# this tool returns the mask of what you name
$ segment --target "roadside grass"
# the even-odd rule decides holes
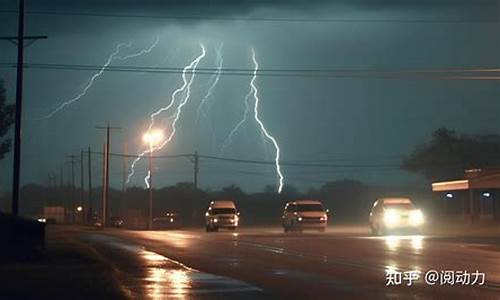
[[[47,231],[46,249],[43,255],[36,261],[9,262],[0,264],[0,299],[124,299],[128,298],[117,282],[113,269],[102,261],[89,249],[54,230],[49,227]]]

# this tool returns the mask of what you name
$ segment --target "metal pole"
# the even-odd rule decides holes
[[[19,200],[21,153],[21,140],[22,130],[21,123],[22,119],[23,83],[23,71],[24,41],[24,0],[19,0],[18,30],[17,43],[17,72],[16,93],[15,116],[14,150],[13,173],[12,200],[12,215],[19,215]]]
[[[64,174],[63,173],[64,169],[63,171],[63,166],[61,166],[60,169],[60,188],[62,188],[64,184],[63,177]]]
[[[104,145],[103,166],[103,201],[102,205],[103,215],[102,214],[103,220],[103,228],[106,224],[109,209],[108,205],[109,189],[109,167],[110,145],[110,129],[121,129],[118,127],[111,127],[108,121],[107,127],[103,127],[97,126],[97,129],[106,129],[106,141]]]
[[[125,141],[123,144],[123,154],[124,152],[122,163],[122,190],[120,208],[120,213],[122,217],[125,217],[127,214],[128,205],[127,200],[127,193],[126,195],[127,187],[127,183],[128,159],[127,155],[128,153],[128,149],[127,144]]]
[[[106,176],[105,183],[105,191],[106,199],[105,206],[106,204],[105,211],[105,216],[104,214],[105,220],[103,224],[104,226],[107,222],[109,212],[108,207],[109,209],[109,163],[110,143],[110,128],[109,121],[106,130],[106,152],[105,150],[106,157],[105,162],[106,160],[105,169],[105,178]]]
[[[105,186],[106,186],[106,148],[107,150],[106,144],[107,143],[103,144],[103,184],[102,201],[101,207],[102,215],[101,214],[102,221],[102,227],[104,228],[106,223],[105,218],[107,213],[106,211],[107,203],[106,205],[107,199],[106,190]]]
[[[123,150],[124,156],[123,154],[122,169],[123,172],[122,177],[122,192],[125,193],[126,191],[126,185],[128,166],[128,156],[127,158],[128,150],[127,143],[124,143],[123,146]]]
[[[199,170],[198,159],[199,159],[197,151],[195,151],[194,158],[194,188],[197,189],[198,185],[198,174]]]
[[[72,221],[74,224],[76,215],[75,214],[75,210],[76,204],[75,206],[76,199],[76,195],[75,176],[74,168],[75,160],[75,156],[73,155],[71,155],[71,194],[72,192],[71,201],[71,211]]]
[[[83,207],[84,201],[84,152],[85,151],[81,150],[80,157],[80,180],[81,178],[80,187],[80,205],[82,205]],[[87,210],[87,207],[84,207],[82,213],[83,215],[81,221],[83,223],[85,219],[85,215]]]
[[[93,210],[92,191],[92,170],[91,165],[92,167],[91,160],[91,149],[92,148],[88,147],[88,214],[87,218],[89,223],[92,221],[93,215]]]
[[[153,182],[152,177],[153,179],[152,159],[152,151],[149,151],[149,204],[148,225],[148,229],[152,231],[153,226],[152,222],[153,214],[152,209],[153,211]]]

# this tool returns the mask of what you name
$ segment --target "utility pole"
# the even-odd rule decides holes
[[[123,142],[123,151],[122,170],[123,174],[122,175],[122,194],[120,208],[120,213],[123,218],[127,215],[128,202],[127,204],[127,193],[126,195],[127,188],[127,184],[128,160],[128,149],[127,142]]]
[[[80,157],[80,201],[80,205],[84,206],[84,152],[85,151],[81,150]],[[84,207],[82,213],[83,213],[83,217],[81,221],[84,222],[85,218],[85,215],[87,211],[88,207]]]
[[[122,192],[125,193],[127,188],[126,185],[127,176],[128,166],[128,149],[127,144],[128,143],[124,142],[123,147],[123,152],[122,171],[123,172],[122,176]]]
[[[71,199],[71,206],[70,211],[72,220],[74,223],[75,219],[74,216],[76,207],[75,205],[76,199],[76,195],[75,176],[75,162],[76,155],[71,154],[73,155],[68,155],[66,156],[72,160],[70,161],[71,167],[71,194],[72,192]]]
[[[106,151],[106,143],[104,143],[103,146],[103,160],[102,181],[102,192],[101,213],[101,228],[105,228],[105,222],[107,214],[107,201],[106,188],[107,184],[106,179],[106,163],[107,165],[106,158],[107,158]]]
[[[152,159],[153,161],[152,152],[153,154],[152,148],[150,145],[149,158],[149,176],[148,180],[149,184],[149,197],[148,218],[148,229],[151,230],[153,229],[153,167]]]
[[[108,214],[108,207],[109,185],[109,164],[110,142],[110,131],[116,129],[122,129],[119,127],[111,127],[108,121],[107,127],[98,126],[95,128],[100,129],[106,129],[106,139],[104,155],[104,170],[103,203],[103,217],[102,224],[104,228],[106,225]]]
[[[60,188],[62,188],[64,184],[63,177],[64,173],[63,175],[64,168],[62,165],[60,168]]]
[[[18,215],[19,211],[19,199],[20,177],[21,155],[22,120],[23,84],[24,52],[25,42],[26,39],[32,43],[38,39],[46,39],[46,36],[24,36],[24,18],[25,14],[24,9],[24,0],[19,0],[18,25],[18,33],[16,37],[0,37],[0,40],[7,40],[12,42],[17,45],[17,68],[16,91],[15,116],[14,148],[13,174],[12,193],[12,206],[11,210],[13,215]]]
[[[194,188],[197,189],[198,187],[198,182],[199,164],[199,159],[197,151],[195,151],[194,156],[193,162],[194,164]]]
[[[91,154],[91,149],[89,145],[88,150],[88,214],[87,218],[89,223],[92,221],[93,215],[93,210],[92,191],[92,173]]]

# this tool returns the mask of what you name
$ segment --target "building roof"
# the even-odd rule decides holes
[[[489,189],[500,188],[500,170],[495,168],[496,169],[481,169],[465,170],[465,179],[437,182],[432,183],[432,190],[437,192],[442,191],[469,190],[467,189]]]

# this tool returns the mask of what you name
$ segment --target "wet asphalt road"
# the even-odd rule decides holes
[[[242,229],[236,232],[206,233],[200,229],[171,231],[133,231],[108,228],[104,231],[81,231],[80,239],[91,245],[117,269],[118,278],[131,298],[168,299],[256,299],[260,298],[273,299],[293,298],[310,299],[328,298],[343,299],[500,299],[500,239],[492,237],[474,238],[435,236],[405,236],[371,237],[365,227],[332,227],[325,233],[297,233],[285,234],[278,228],[262,228]],[[479,271],[486,274],[485,284],[481,286],[426,284],[422,278],[428,270]],[[422,277],[411,286],[386,286],[386,274],[388,270],[422,272]]]

